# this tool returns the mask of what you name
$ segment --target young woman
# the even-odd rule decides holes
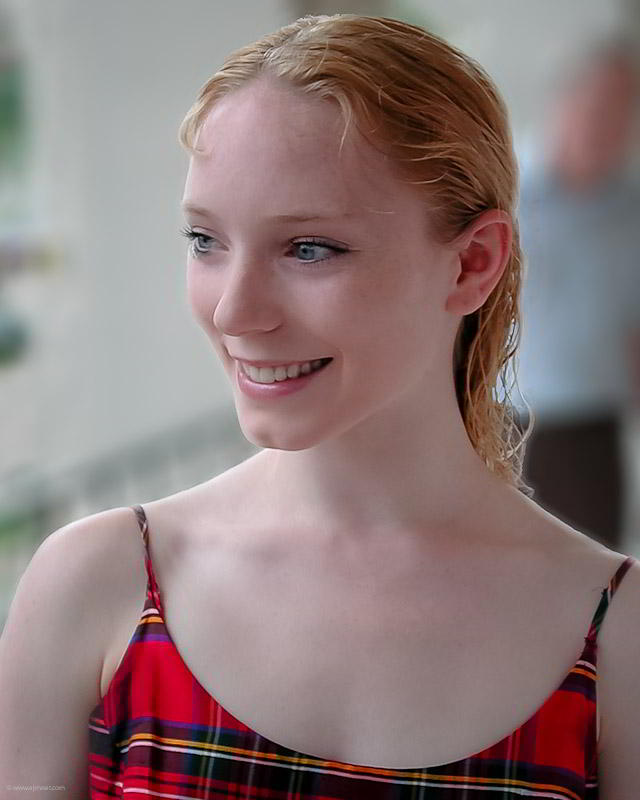
[[[516,219],[517,171],[505,105],[487,74],[472,59],[421,28],[393,19],[345,15],[305,17],[231,54],[202,90],[182,125],[180,138],[191,154],[183,201],[188,239],[187,281],[190,306],[227,372],[243,435],[262,448],[258,454],[200,485],[141,506],[116,508],[73,522],[46,538],[21,580],[0,647],[0,774],[9,783],[65,784],[70,797],[281,798],[486,798],[490,797],[631,798],[640,783],[640,699],[636,681],[640,652],[640,565],[571,528],[536,505],[520,478],[522,434],[514,419],[504,376],[517,347],[522,260]]]

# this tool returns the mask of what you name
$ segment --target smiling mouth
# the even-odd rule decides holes
[[[305,365],[301,368],[299,363],[288,367],[280,367],[274,368],[266,367],[258,368],[242,362],[238,362],[241,370],[249,379],[256,383],[267,384],[282,383],[304,377],[314,372],[321,370],[334,359],[332,358],[317,359],[311,362],[301,362]]]

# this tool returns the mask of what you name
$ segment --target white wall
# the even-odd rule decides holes
[[[228,52],[289,21],[284,0],[237,0],[233,4],[209,1],[111,0],[105,3],[82,0],[21,0],[14,2],[23,41],[31,57],[38,210],[47,227],[62,234],[66,253],[60,272],[14,280],[13,297],[31,317],[38,338],[30,360],[0,376],[0,411],[4,411],[0,469],[34,458],[50,473],[139,438],[233,402],[222,369],[188,311],[185,285],[185,241],[177,232],[183,221],[178,211],[188,159],[177,142],[177,128],[204,81],[217,69]]]

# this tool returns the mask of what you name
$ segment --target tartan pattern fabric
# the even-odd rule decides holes
[[[148,577],[147,594],[141,618],[105,695],[89,717],[89,783],[91,800],[170,798],[177,800],[194,798],[268,800],[468,800],[496,800],[500,798],[546,798],[552,800],[598,799],[596,732],[596,637],[612,596],[634,560],[629,556],[619,567],[600,597],[582,653],[560,686],[524,724],[496,744],[466,758],[442,765],[401,769],[356,765],[324,759],[292,750],[260,735],[225,710],[202,686],[185,665],[165,626],[162,603],[149,556],[147,518],[141,505],[132,506],[141,529]]]

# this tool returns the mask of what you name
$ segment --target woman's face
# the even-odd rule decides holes
[[[380,430],[379,413],[387,409],[402,414],[428,413],[451,385],[451,354],[458,318],[445,310],[445,300],[454,282],[456,254],[436,244],[425,232],[426,210],[412,189],[392,176],[386,158],[355,133],[346,137],[341,158],[338,152],[343,128],[340,110],[331,103],[305,97],[272,82],[253,82],[221,100],[208,116],[197,144],[208,152],[191,158],[183,200],[187,225],[200,236],[190,243],[187,266],[187,292],[193,313],[212,343],[232,384],[239,422],[247,438],[259,446],[289,450],[304,449],[365,423],[363,432]],[[263,360],[284,364],[332,356],[333,361],[296,392],[273,398],[250,398],[239,389],[236,359]],[[286,220],[284,214],[315,217],[306,221]]]

